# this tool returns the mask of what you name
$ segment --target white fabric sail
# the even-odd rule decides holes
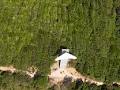
[[[69,61],[75,59],[77,59],[77,57],[73,55],[66,52],[66,53],[63,54],[55,59],[55,61],[60,61],[60,66],[58,66],[62,69],[65,69],[66,68]]]
[[[68,60],[73,59],[77,59],[77,57],[73,55],[66,52],[66,53],[63,54],[55,59],[55,61],[62,60]]]

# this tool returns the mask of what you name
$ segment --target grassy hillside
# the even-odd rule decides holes
[[[116,9],[120,6],[120,0],[1,0],[0,3],[0,65],[13,65],[17,68],[23,69],[27,69],[28,67],[33,65],[39,68],[39,73],[48,74],[50,67],[56,56],[55,53],[57,49],[61,46],[65,46],[71,50],[78,58],[76,67],[81,73],[89,75],[98,79],[98,80],[102,80],[108,83],[115,81],[120,81],[120,23],[120,14],[116,13]],[[11,76],[6,76],[6,74],[0,74],[0,85],[1,89],[3,88],[7,90],[22,90],[20,89],[27,90],[35,90],[42,89],[44,90],[47,85],[47,81],[46,77],[38,77],[39,79],[25,81],[25,76],[21,75],[23,81],[20,81],[17,75]],[[24,86],[23,82],[27,85]],[[20,88],[15,88],[19,86]],[[41,83],[44,81],[44,84]]]

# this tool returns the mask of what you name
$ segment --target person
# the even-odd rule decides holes
[[[58,48],[54,55],[58,55],[59,56],[63,54],[62,49],[67,49],[67,47],[65,46],[60,46],[59,50]]]

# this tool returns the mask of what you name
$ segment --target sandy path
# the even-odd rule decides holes
[[[49,76],[48,74],[49,80],[53,85],[55,84],[59,84],[57,83],[63,82],[65,77],[70,77],[72,79],[72,83],[73,82],[77,80],[82,80],[84,82],[91,84],[97,84],[95,85],[99,86],[104,84],[104,82],[95,80],[96,79],[91,79],[91,78],[87,76],[83,76],[81,73],[77,72],[75,68],[67,68],[63,70],[58,68],[58,64],[56,63],[54,63],[51,68],[51,73]],[[36,74],[38,70],[37,68],[33,67],[28,68],[28,70],[24,71],[26,70],[19,70],[12,66],[0,66],[0,71],[8,72],[13,73],[19,73],[17,72],[22,73],[24,73],[30,77],[30,78],[34,78],[34,77]],[[118,84],[116,85],[120,86],[120,82],[113,82],[113,84]]]
[[[32,78],[36,75],[37,71],[37,68],[33,67],[28,68],[28,70],[24,71],[26,70],[19,70],[15,68],[12,66],[0,66],[0,71],[9,72],[14,73],[21,72],[19,73],[24,73],[30,77],[31,78]]]
[[[6,67],[0,66],[0,71],[5,71],[13,73],[17,70],[12,66]]]

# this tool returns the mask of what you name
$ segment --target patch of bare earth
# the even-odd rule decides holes
[[[19,72],[20,73],[24,73],[30,77],[31,78],[33,78],[36,74],[38,70],[37,68],[32,66],[33,67],[28,68],[28,70],[24,71],[26,70],[19,70],[12,66],[0,66],[0,71],[5,72],[15,73]]]
[[[96,84],[98,86],[105,84],[104,83],[100,81],[94,80],[96,79],[91,79],[90,77],[84,76],[80,73],[76,71],[76,69],[71,67],[64,69],[60,69],[58,68],[58,64],[56,63],[55,62],[51,68],[51,73],[52,74],[48,75],[50,83],[53,85],[56,85],[63,82],[65,78],[66,77],[71,78],[71,82],[73,82],[77,80],[81,80],[86,83],[92,84]]]

